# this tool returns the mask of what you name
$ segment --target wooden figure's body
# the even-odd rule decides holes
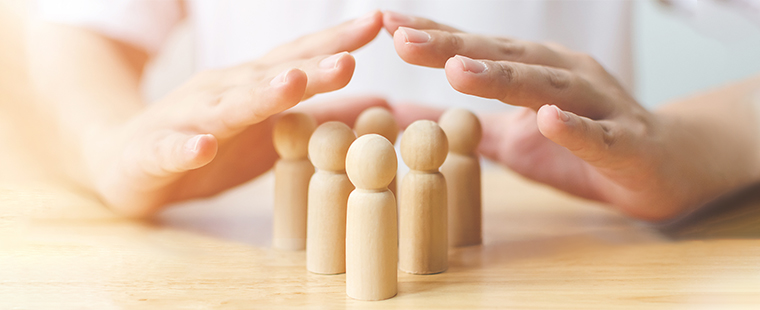
[[[448,233],[449,245],[453,247],[469,246],[482,244],[482,216],[480,163],[475,151],[481,139],[482,133],[481,125],[477,117],[467,110],[454,108],[447,111],[440,117],[439,124],[446,134],[449,144],[449,153],[445,162],[440,168],[447,181],[448,203]]]
[[[448,234],[449,246],[458,247],[482,244],[482,226],[481,189],[480,162],[476,157],[468,156],[450,152],[445,162],[441,168],[441,173],[446,177],[448,200],[447,198],[448,212]]]
[[[350,147],[346,160],[346,172],[356,188],[350,195],[348,201],[346,240],[346,292],[349,297],[361,300],[381,300],[397,295],[398,229],[397,222],[396,199],[387,186],[395,175],[397,163],[394,149],[388,140],[378,134],[369,134],[358,138]]]
[[[304,250],[306,245],[306,230],[308,185],[314,169],[307,156],[307,150],[309,137],[316,127],[316,121],[309,115],[301,113],[291,113],[282,116],[275,125],[273,132],[273,142],[280,159],[276,162],[274,171],[275,177],[275,190],[273,220],[273,241],[272,246],[277,249],[288,250]]]
[[[355,139],[355,135],[351,128],[341,122],[328,122],[319,126],[312,136],[309,143],[309,153],[312,161],[317,170],[311,178],[308,191],[307,246],[307,270],[314,273],[323,274],[337,274],[345,272],[345,262],[346,214],[348,197],[354,187],[345,173],[345,159],[348,148]]]
[[[357,136],[362,136],[366,134],[378,134],[389,140],[392,145],[395,143],[399,133],[399,127],[394,117],[390,111],[381,107],[373,107],[365,110],[357,117],[354,127]],[[398,197],[396,177],[394,178],[388,186],[394,196]]]
[[[402,157],[411,170],[403,179],[399,191],[399,269],[405,272],[415,274],[430,274],[443,272],[448,268],[447,207],[446,180],[438,170],[446,157],[448,149],[446,135],[435,122],[423,120],[412,123],[406,130],[402,136],[400,148]]]
[[[430,173],[415,171],[411,171],[403,178],[400,190],[400,202],[399,206],[400,218],[399,233],[400,237],[399,252],[399,268],[403,271],[414,274],[426,274],[439,273],[445,271],[448,265],[447,253],[448,249],[447,237],[446,181],[441,173]]]
[[[285,250],[305,250],[306,235],[307,193],[310,179],[315,170],[309,160],[297,160],[279,159],[275,165],[275,196],[273,218],[273,248]]]

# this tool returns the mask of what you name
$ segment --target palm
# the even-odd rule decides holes
[[[220,141],[217,155],[214,160],[205,166],[179,174],[177,180],[158,190],[171,192],[171,201],[179,201],[193,198],[211,196],[243,183],[265,172],[271,168],[278,157],[273,148],[271,137],[272,121],[268,120],[250,127],[227,141]]]
[[[590,184],[600,176],[594,168],[574,155],[565,148],[553,142],[542,135],[539,130],[536,121],[536,112],[522,107],[520,111],[486,116],[482,117],[484,128],[484,140],[481,144],[481,152],[487,157],[504,164],[514,171],[528,178],[557,188],[575,195],[591,199],[599,199],[598,195],[594,189],[598,184]]]
[[[143,216],[151,214],[170,202],[213,195],[244,182],[270,169],[277,158],[271,140],[273,123],[278,114],[294,106],[301,101],[314,95],[342,88],[351,80],[356,61],[346,51],[354,50],[373,40],[382,26],[381,13],[376,11],[360,19],[309,35],[279,47],[257,60],[232,67],[202,72],[152,106],[137,111],[125,122],[102,132],[94,133],[85,144],[86,164],[94,187],[106,202],[114,209],[126,215]],[[362,98],[342,102],[342,106],[321,106],[308,111],[319,120],[326,120],[325,114],[349,122],[358,115],[359,110],[368,106],[387,103],[376,98]]]

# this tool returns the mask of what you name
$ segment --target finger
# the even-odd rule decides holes
[[[291,68],[296,68],[300,69],[306,73],[308,78],[306,91],[304,95],[304,99],[319,93],[332,91],[342,88],[351,80],[355,67],[355,60],[353,56],[347,52],[340,52],[332,55],[321,55],[313,57],[309,59],[302,59],[286,62],[267,68],[262,68],[258,66],[250,64],[246,64],[222,70],[219,75],[211,78],[214,81],[219,83],[223,87],[233,85],[247,85],[256,84],[262,81],[271,79],[274,76]]]
[[[429,29],[440,30],[450,32],[461,32],[461,31],[453,27],[424,18],[403,14],[392,11],[383,11],[383,26],[389,34],[394,34],[399,27],[406,27],[418,29]]]
[[[457,55],[446,62],[445,68],[447,79],[454,89],[463,93],[488,98],[497,99],[508,104],[527,107],[536,110],[545,104],[554,104],[566,110],[595,119],[601,118],[610,114],[614,107],[606,103],[584,78],[563,69],[503,61],[474,60],[463,56]]]
[[[631,152],[633,144],[630,135],[610,121],[596,121],[565,111],[554,105],[545,105],[538,110],[537,117],[537,124],[542,135],[567,149],[581,159],[598,168],[612,168],[616,165],[629,164],[621,160],[620,156]]]
[[[307,83],[307,74],[299,69],[289,69],[274,77],[251,85],[243,85],[234,87],[224,93],[214,102],[210,104],[209,111],[195,112],[202,113],[199,117],[210,118],[211,121],[196,123],[203,124],[208,124],[209,127],[200,129],[205,132],[209,132],[221,139],[233,135],[248,126],[265,120],[271,116],[292,107],[301,101],[305,94]]]
[[[374,96],[363,96],[359,97],[350,97],[331,100],[330,102],[313,102],[306,106],[301,106],[296,109],[309,114],[315,117],[319,124],[330,121],[339,121],[344,123],[353,128],[356,118],[366,109],[377,106],[392,110],[386,99]]]
[[[218,146],[216,138],[212,135],[208,134],[195,135],[177,132],[163,132],[155,134],[153,138],[149,138],[136,152],[126,153],[137,165],[138,169],[129,169],[134,173],[138,171],[143,173],[151,177],[167,177],[182,172],[199,168],[211,162],[216,155]]]
[[[332,54],[344,51],[353,51],[363,46],[376,37],[382,27],[382,13],[379,11],[373,11],[364,16],[357,19],[348,21],[332,28],[304,36],[292,42],[280,46],[274,49],[256,62],[265,64],[278,63],[298,59],[309,58],[326,54]]]
[[[305,72],[307,76],[307,85],[302,99],[307,99],[316,94],[328,92],[340,89],[347,85],[350,81],[353,75],[355,67],[355,58],[347,52],[341,52],[333,55],[314,57],[308,60],[288,63],[286,67],[290,66],[299,68]],[[272,71],[273,74],[280,70]]]
[[[393,114],[401,128],[405,128],[416,120],[428,120],[437,121],[443,113],[444,109],[437,108],[413,103],[403,103],[395,106],[393,110]]]
[[[471,58],[497,60],[503,60],[562,68],[571,68],[573,61],[570,53],[561,53],[542,44],[526,41],[465,33],[436,30],[419,30],[400,26],[394,33],[394,46],[399,56],[408,63],[429,67],[442,68],[448,59],[456,55],[463,55]]]

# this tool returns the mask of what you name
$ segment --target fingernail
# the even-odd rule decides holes
[[[199,151],[200,145],[200,141],[204,135],[196,135],[190,139],[185,143],[184,148],[188,151],[192,153],[196,153]]]
[[[487,67],[482,61],[477,61],[467,57],[459,55],[454,56],[460,60],[464,68],[464,70],[473,73],[481,73],[485,71],[486,71]]]
[[[369,23],[374,20],[375,16],[377,13],[377,11],[372,11],[354,20],[354,24],[360,24]]]
[[[270,81],[270,85],[273,86],[275,86],[283,84],[287,82],[287,74],[293,69],[289,69],[283,72],[282,72],[275,77]]]
[[[391,11],[385,11],[383,14],[388,17],[391,21],[399,23],[409,23],[413,20],[412,19],[411,17],[403,14]]]
[[[400,32],[401,31],[405,38],[406,43],[416,43],[416,44],[428,42],[431,38],[429,34],[423,31],[405,27],[399,27]]]
[[[564,122],[568,122],[570,119],[569,115],[565,112],[555,105],[552,106],[556,109],[559,119]]]
[[[338,66],[337,65],[338,60],[345,55],[349,53],[346,52],[340,52],[342,53],[335,54],[328,57],[320,61],[319,66],[320,68],[325,69],[333,69]]]

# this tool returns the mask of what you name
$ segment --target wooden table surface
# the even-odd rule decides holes
[[[501,168],[490,166],[484,172],[484,245],[450,250],[450,269],[443,274],[419,276],[399,272],[399,293],[395,298],[378,302],[355,301],[345,296],[345,275],[312,275],[305,270],[305,253],[270,250],[273,180],[270,173],[218,197],[172,207],[151,221],[125,220],[114,215],[92,196],[61,176],[64,169],[55,158],[61,151],[53,146],[48,120],[24,81],[22,37],[12,30],[22,24],[19,16],[8,13],[7,5],[0,1],[0,38],[6,45],[0,52],[0,237],[0,309],[87,309],[142,308],[158,309],[255,308],[459,309],[470,308],[686,308],[693,309],[758,308],[760,301],[760,234],[745,234],[743,238],[716,237],[675,240],[663,235],[655,226],[631,220],[592,202],[579,200],[525,180]],[[717,225],[731,232],[732,222]]]

